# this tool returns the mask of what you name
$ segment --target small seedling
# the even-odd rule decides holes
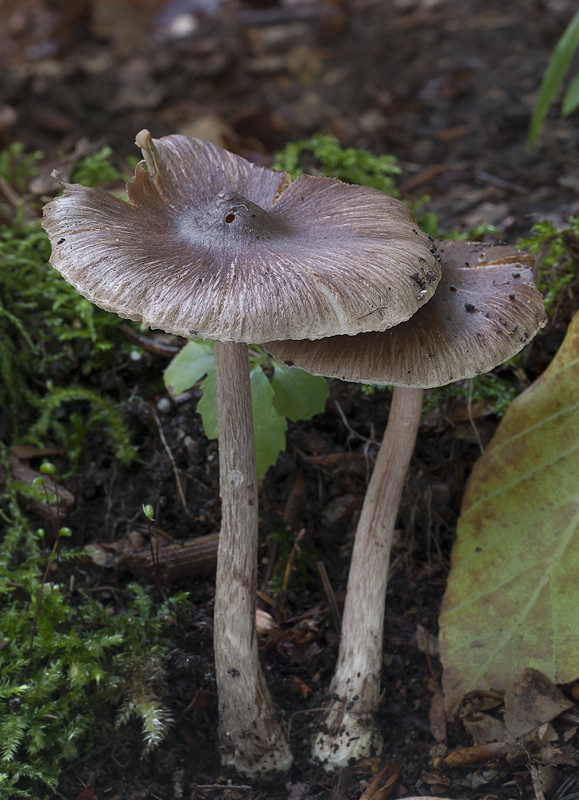
[[[161,585],[159,571],[159,547],[158,536],[152,525],[155,518],[154,507],[150,504],[145,504],[141,507],[147,520],[148,531],[151,556],[153,566],[154,582],[162,598],[167,602],[170,601]]]
[[[250,375],[255,442],[258,478],[262,478],[285,448],[285,437],[288,421],[304,420],[324,411],[325,403],[329,393],[327,383],[323,378],[315,377],[301,370],[290,369],[273,361],[259,346],[250,348]],[[171,395],[176,396],[194,386],[203,377],[200,386],[204,394],[197,406],[207,438],[214,439],[218,438],[217,419],[215,358],[213,343],[194,340],[187,343],[165,371],[164,376],[165,383]],[[271,381],[266,377],[271,374]]]

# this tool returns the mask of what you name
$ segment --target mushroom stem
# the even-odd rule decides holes
[[[258,531],[258,494],[247,348],[246,344],[215,342],[219,444],[220,488],[222,516],[217,565],[214,620],[215,665],[219,707],[219,738],[222,764],[234,767],[241,774],[251,776],[273,771],[284,772],[291,766],[292,758],[285,736],[275,716],[274,706],[259,663],[255,620],[256,605]]]
[[[402,491],[420,423],[423,389],[395,387],[387,427],[365,498],[356,533],[346,594],[338,659],[329,694],[336,698],[328,707],[325,732],[318,734],[314,740],[313,755],[315,759],[324,762],[328,769],[346,766],[351,759],[356,760],[382,750],[382,737],[375,723],[375,712],[379,702],[385,604],[391,544]]]

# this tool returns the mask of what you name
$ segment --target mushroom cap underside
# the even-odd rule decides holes
[[[303,342],[291,341],[265,343],[264,348],[281,362],[301,368],[314,374],[373,384],[389,384],[420,388],[432,388],[487,372],[512,357],[525,346],[545,322],[543,299],[535,286],[531,269],[532,257],[511,247],[448,241],[438,243],[442,267],[442,278],[432,299],[409,320],[384,332],[359,334],[353,337],[330,337],[324,340]]]
[[[440,276],[437,251],[402,203],[374,189],[344,184],[337,180],[303,175],[291,182],[286,174],[259,167],[210,143],[178,135],[153,140],[146,130],[137,136],[145,157],[128,187],[129,203],[99,190],[72,184],[44,208],[44,224],[52,243],[51,263],[83,296],[108,311],[184,337],[253,342],[296,338],[311,339],[385,329],[411,317],[433,295]]]

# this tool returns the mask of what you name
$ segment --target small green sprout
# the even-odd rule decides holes
[[[40,465],[40,472],[47,475],[55,475],[56,469],[53,463],[45,462]]]
[[[249,359],[255,443],[258,479],[262,478],[285,448],[285,437],[288,421],[304,420],[324,411],[329,391],[326,380],[295,368],[291,369],[275,362],[260,347],[251,346]],[[175,396],[189,389],[202,379],[200,387],[204,393],[197,406],[205,433],[209,439],[218,439],[217,418],[215,358],[212,342],[192,340],[186,344],[169,365],[164,373],[165,384],[170,394]]]

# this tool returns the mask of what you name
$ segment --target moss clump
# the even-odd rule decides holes
[[[142,586],[129,585],[124,608],[111,614],[107,606],[82,592],[71,596],[68,587],[72,561],[82,556],[60,545],[58,532],[54,532],[50,546],[45,545],[48,534],[33,529],[19,508],[16,498],[16,485],[9,482],[3,501],[4,536],[0,544],[0,774],[0,798],[46,798],[45,789],[56,787],[62,766],[88,751],[106,714],[98,716],[104,700],[117,710],[117,725],[125,723],[133,715],[141,722],[146,749],[156,745],[166,734],[171,715],[163,700],[162,659],[169,649],[171,628],[185,608],[186,598],[183,594],[173,597],[170,603],[155,604]],[[5,452],[1,461],[7,464]]]
[[[399,193],[393,178],[402,172],[397,165],[395,157],[387,155],[375,155],[364,149],[356,148],[343,148],[336,137],[317,134],[310,139],[293,142],[287,145],[284,150],[277,154],[274,168],[287,171],[293,179],[305,172],[311,174],[337,178],[347,183],[370,186],[394,197],[399,197]]]
[[[579,275],[579,217],[570,217],[568,223],[568,227],[559,230],[551,221],[546,220],[539,222],[532,227],[530,236],[519,242],[518,246],[527,249],[537,257],[537,283],[539,290],[543,292],[546,311],[549,316],[553,316],[557,307],[573,283],[577,282]]]

